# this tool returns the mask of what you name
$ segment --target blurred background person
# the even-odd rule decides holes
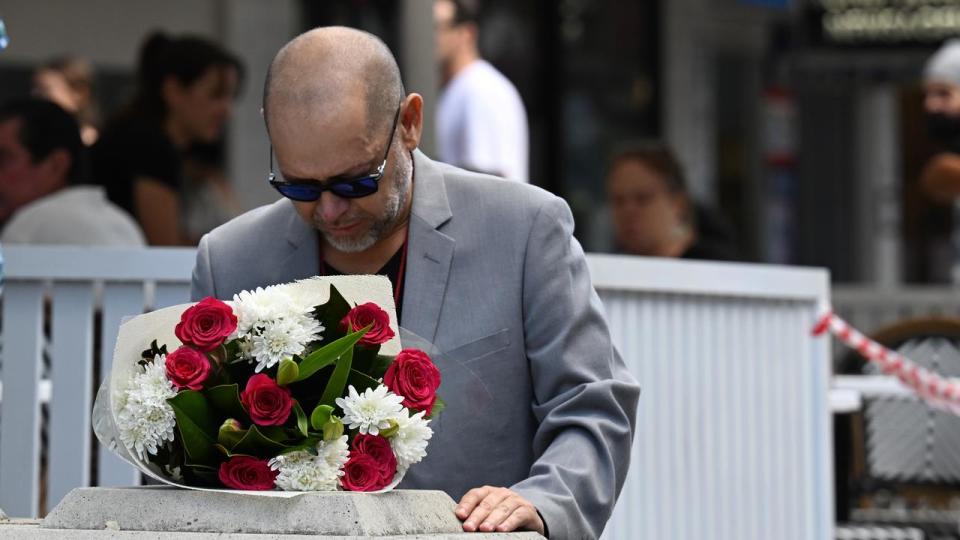
[[[140,224],[150,245],[186,245],[190,243],[183,231],[183,204],[180,198],[185,180],[182,161],[194,144],[207,144],[219,141],[232,109],[242,75],[242,66],[237,58],[210,41],[193,36],[171,37],[156,32],[145,41],[140,53],[135,97],[106,127],[93,151],[94,176],[105,185],[110,199],[133,215]]]
[[[22,244],[143,246],[145,242],[142,232],[129,215],[108,201],[102,186],[88,185],[84,156],[85,151],[77,122],[69,113],[53,102],[36,98],[21,98],[0,105],[0,221],[4,222],[0,242]]]
[[[528,161],[529,141],[527,115],[518,91],[508,79],[480,56],[478,47],[480,4],[477,0],[436,0],[433,5],[436,48],[442,87],[438,100],[436,112],[437,153],[440,160],[470,170],[488,173],[519,181],[529,182]]]
[[[607,193],[616,244],[619,250],[626,254],[661,257],[675,257],[693,259],[736,260],[736,249],[731,227],[705,208],[696,205],[687,191],[685,178],[681,167],[668,147],[657,141],[644,141],[626,147],[613,157],[606,182]]]
[[[946,205],[953,204],[953,230],[950,241],[952,248],[952,266],[950,274],[954,283],[960,283],[960,215],[960,131],[960,40],[949,40],[929,59],[924,68],[924,109],[929,134],[938,146],[938,152],[924,167],[921,178],[921,185],[925,193],[935,202]]]
[[[76,118],[80,126],[82,139],[85,145],[90,146],[95,143],[99,134],[99,110],[95,97],[94,72],[90,62],[76,57],[64,56],[49,60],[38,67],[33,73],[33,94],[56,103]]]
[[[224,143],[220,141],[216,143],[193,145],[184,157],[183,166],[183,174],[184,180],[181,187],[180,200],[182,204],[181,215],[181,230],[186,243],[193,245],[198,244],[201,237],[218,226],[241,214],[243,208],[228,180],[224,168]]]

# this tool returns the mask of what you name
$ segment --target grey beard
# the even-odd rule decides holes
[[[387,199],[384,211],[384,217],[374,222],[370,229],[361,236],[354,238],[338,238],[321,231],[328,244],[338,251],[345,253],[358,253],[369,249],[388,233],[393,230],[401,218],[401,213],[408,196],[410,183],[408,180],[412,174],[412,156],[403,156],[411,159],[397,159],[394,171],[394,189]]]

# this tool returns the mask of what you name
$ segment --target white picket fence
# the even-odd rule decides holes
[[[590,261],[593,281],[605,304],[613,336],[627,364],[643,386],[638,412],[638,427],[628,479],[603,538],[610,540],[649,538],[678,540],[827,540],[833,533],[832,422],[828,408],[829,340],[810,337],[817,309],[828,301],[828,276],[825,271],[754,265],[691,262],[592,255]]]
[[[122,318],[152,309],[189,301],[190,274],[196,254],[194,249],[156,249],[3,246],[4,274],[2,315],[0,380],[3,389],[0,405],[0,507],[11,516],[27,517],[38,516],[41,487],[41,398],[49,396],[48,451],[44,485],[48,510],[74,487],[91,485],[92,457],[90,414],[94,392],[99,383],[93,379],[95,367],[101,375],[108,373],[118,329]],[[96,485],[131,485],[139,482],[139,474],[129,465],[101,447],[97,462]],[[49,379],[42,382],[45,354],[49,360]]]
[[[595,285],[605,303],[614,337],[624,358],[643,387],[638,414],[638,429],[629,477],[604,538],[738,539],[828,539],[832,533],[831,425],[827,403],[829,340],[813,340],[808,333],[817,304],[827,300],[828,275],[822,271],[746,265],[716,264],[589,255]],[[3,289],[0,425],[0,507],[14,516],[37,516],[40,487],[40,411],[45,319],[47,312],[51,386],[49,460],[46,474],[47,510],[73,487],[88,485],[128,485],[138,481],[133,469],[101,448],[97,479],[90,478],[90,406],[94,389],[93,368],[109,370],[109,355],[94,356],[94,321],[100,304],[100,350],[111,352],[121,318],[147,310],[186,301],[194,251],[179,249],[115,250],[99,249],[4,247],[6,282]]]

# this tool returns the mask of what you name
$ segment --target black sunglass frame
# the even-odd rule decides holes
[[[275,188],[284,197],[301,202],[313,202],[319,199],[324,191],[329,191],[340,198],[361,198],[377,193],[379,186],[379,181],[383,177],[402,107],[402,102],[395,114],[383,159],[375,172],[355,178],[343,179],[334,179],[325,184],[317,182],[289,182],[278,179],[274,169],[272,143],[270,147],[269,156],[270,168],[267,179],[271,186]]]

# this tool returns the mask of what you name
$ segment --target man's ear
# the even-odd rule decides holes
[[[401,110],[399,123],[400,127],[400,136],[405,148],[409,151],[416,149],[419,145],[422,136],[423,116],[423,98],[419,94],[411,93],[404,100],[401,106]]]

